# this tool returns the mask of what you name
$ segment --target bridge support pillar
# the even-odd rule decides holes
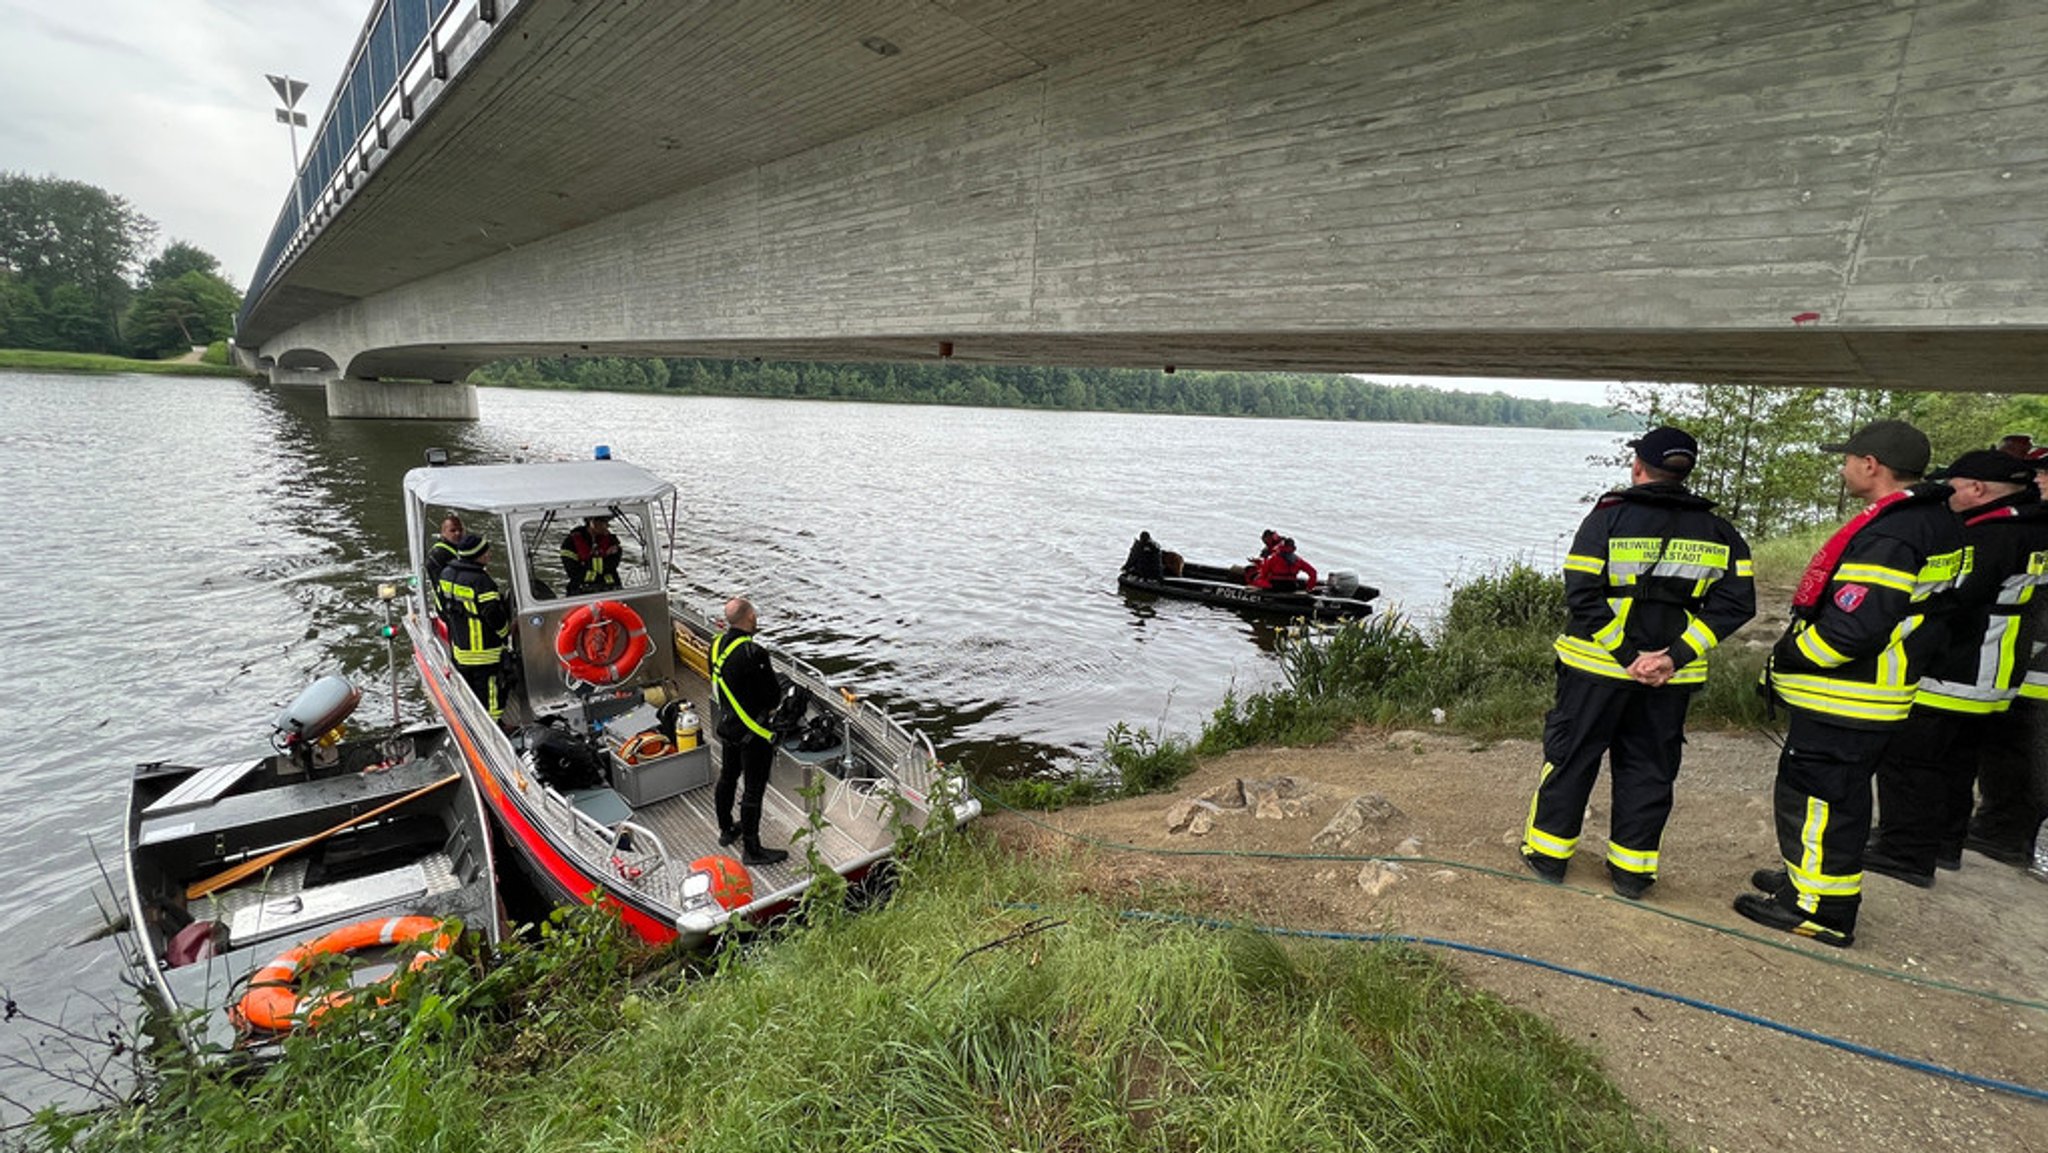
[[[273,386],[325,387],[336,378],[336,370],[329,368],[289,368],[273,365],[268,370],[270,381]]]
[[[446,421],[474,421],[480,418],[475,386],[467,383],[363,380],[341,378],[329,380],[326,387],[328,415],[333,418],[441,420]]]

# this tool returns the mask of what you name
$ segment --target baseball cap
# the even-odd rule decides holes
[[[474,533],[470,533],[463,536],[456,544],[456,551],[458,556],[472,558],[481,554],[485,548],[485,542],[482,537]]]
[[[2025,485],[2031,482],[2035,469],[2035,463],[1995,450],[1975,450],[1961,455],[1952,463],[1929,474],[1929,480],[1968,479]]]
[[[1887,419],[1870,422],[1857,429],[1845,442],[1819,445],[1821,452],[1871,456],[1896,472],[1919,475],[1925,472],[1931,456],[1931,450],[1927,437],[1918,429],[1904,421]]]
[[[1626,443],[1646,465],[1676,474],[1688,474],[1696,462],[1699,450],[1696,438],[1682,430],[1668,426],[1659,426]]]

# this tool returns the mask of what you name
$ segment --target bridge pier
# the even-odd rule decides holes
[[[452,421],[474,421],[480,418],[475,386],[467,383],[363,380],[330,377],[326,384],[328,416],[342,419],[406,419]]]

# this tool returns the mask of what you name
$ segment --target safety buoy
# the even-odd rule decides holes
[[[691,874],[704,874],[708,879],[708,892],[721,907],[729,911],[743,907],[753,900],[752,878],[742,863],[728,856],[709,855],[690,862]]]
[[[564,617],[556,642],[557,656],[569,673],[584,683],[606,686],[618,683],[633,672],[651,649],[642,618],[630,607],[617,601],[601,601],[575,608]]]
[[[325,1013],[354,999],[352,991],[339,989],[309,1004],[303,1004],[296,983],[302,967],[318,957],[339,955],[434,935],[430,944],[414,955],[405,968],[414,973],[446,955],[454,941],[441,920],[431,917],[412,915],[363,921],[338,928],[313,941],[294,946],[252,974],[249,990],[236,1006],[233,1016],[244,1026],[276,1032],[286,1031],[298,1024],[317,1025]],[[380,1005],[391,1001],[387,994],[375,998]]]

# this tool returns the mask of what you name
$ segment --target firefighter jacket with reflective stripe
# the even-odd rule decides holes
[[[775,735],[764,723],[779,701],[782,691],[768,655],[748,631],[732,630],[713,638],[710,649],[711,675],[714,699],[721,705],[722,716],[717,726],[717,734],[724,740],[742,740],[749,732],[771,742]]]
[[[1669,685],[1698,685],[1707,678],[1707,653],[1756,614],[1750,547],[1732,525],[1711,511],[1713,504],[1675,483],[1661,482],[1633,487],[1603,496],[1580,526],[1563,567],[1569,618],[1566,630],[1553,644],[1557,657],[1566,667],[1592,675],[1627,680],[1627,669],[1641,653],[1667,650],[1676,667]]]
[[[497,665],[508,644],[509,611],[492,577],[474,559],[457,557],[443,566],[438,586],[442,616],[448,628],[451,651],[457,664],[468,666]]]
[[[586,526],[577,526],[566,535],[559,551],[567,577],[566,590],[569,595],[579,595],[591,592],[616,590],[622,586],[618,570],[621,554],[621,544],[611,532],[594,533]]]
[[[1851,727],[1881,727],[1904,720],[1911,709],[1919,680],[1943,640],[1943,620],[1965,571],[1960,521],[1947,507],[1947,487],[1922,483],[1862,527],[1846,545],[1816,604],[1796,615],[1775,646],[1765,675],[1772,692],[1785,704]]]
[[[2041,595],[2035,591],[2048,580],[2048,508],[2029,490],[1961,513],[1967,572],[1954,597],[1954,607],[1947,620],[1946,644],[1932,659],[1915,695],[1917,705],[1961,713],[1984,714],[2004,711],[2018,694],[2037,634],[2028,607]]]

